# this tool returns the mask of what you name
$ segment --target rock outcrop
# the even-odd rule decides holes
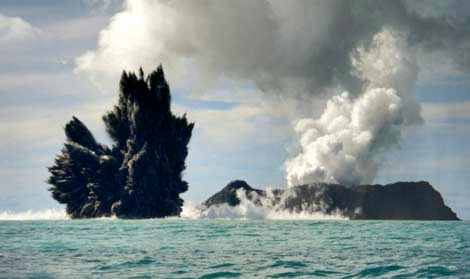
[[[250,187],[246,182],[237,180],[230,183],[219,192],[210,197],[203,205],[207,207],[219,205],[226,203],[231,206],[237,206],[240,202],[240,191],[244,192],[244,197],[259,206],[270,206],[277,210],[284,210],[297,213],[304,211],[311,212],[322,212],[326,214],[339,214],[351,219],[382,219],[405,220],[460,220],[457,216],[449,207],[445,205],[441,194],[432,187],[429,183],[424,181],[416,182],[401,182],[385,185],[362,185],[350,187],[334,184],[319,183],[299,186],[283,189],[276,189],[269,192]]]

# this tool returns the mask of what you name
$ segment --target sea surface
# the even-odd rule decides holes
[[[93,219],[95,220],[0,221],[0,278],[291,278],[305,278],[325,277],[334,278],[470,278],[470,222],[363,221],[331,220],[327,221],[305,220],[187,220],[181,219],[143,220]]]

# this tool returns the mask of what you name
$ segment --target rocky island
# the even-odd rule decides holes
[[[245,181],[237,180],[230,183],[220,191],[213,195],[203,204],[206,208],[226,204],[230,206],[237,206],[240,202],[240,195],[254,203],[255,205],[272,207],[276,210],[280,210],[292,212],[321,212],[327,214],[339,214],[350,219],[431,220],[460,220],[457,216],[444,202],[441,194],[432,187],[429,183],[424,181],[414,182],[401,182],[385,185],[361,185],[349,187],[337,184],[319,183],[303,185],[282,189],[277,189],[269,191],[252,188]]]

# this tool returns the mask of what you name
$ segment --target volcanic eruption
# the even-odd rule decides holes
[[[90,131],[78,118],[74,117],[65,127],[66,140],[61,154],[56,157],[54,166],[48,168],[51,174],[48,181],[53,198],[66,205],[66,211],[73,218],[87,218],[113,215],[126,218],[155,218],[180,215],[183,202],[179,195],[188,189],[187,181],[182,180],[182,173],[185,168],[185,160],[188,154],[187,146],[191,137],[194,123],[189,123],[185,115],[178,117],[172,114],[170,105],[171,99],[169,86],[165,79],[161,65],[146,78],[141,68],[138,77],[133,73],[122,72],[118,104],[103,117],[107,132],[114,143],[112,147],[98,143]]]

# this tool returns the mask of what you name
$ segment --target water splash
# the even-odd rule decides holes
[[[207,207],[203,205],[188,200],[184,202],[182,212],[180,217],[171,217],[165,219],[181,220],[210,219],[249,220],[260,220],[264,219],[269,220],[348,220],[341,212],[337,211],[330,214],[325,214],[325,206],[321,203],[306,204],[298,211],[289,210],[284,206],[287,200],[298,194],[293,189],[287,189],[280,195],[275,195],[269,187],[266,191],[266,196],[260,196],[253,192],[248,195],[245,191],[241,189],[237,191],[237,196],[240,201],[240,205],[234,206],[224,204]],[[64,209],[45,209],[47,210],[34,211],[30,210],[21,212],[14,212],[8,211],[0,212],[0,221],[9,220],[25,221],[28,220],[70,220]],[[114,216],[112,217],[92,218],[101,220],[119,219]]]
[[[44,209],[46,210],[34,211],[30,210],[21,212],[17,212],[7,211],[0,212],[0,220],[15,220],[19,221],[28,220],[64,220],[69,219],[64,209]]]
[[[301,211],[297,212],[283,208],[283,201],[296,193],[292,191],[286,191],[284,195],[276,202],[271,190],[267,189],[267,197],[255,196],[248,197],[245,191],[241,189],[237,191],[237,196],[241,203],[236,206],[231,206],[227,204],[215,205],[208,207],[188,201],[184,203],[181,215],[181,219],[226,219],[249,220],[258,220],[262,219],[277,220],[348,220],[339,211],[332,214],[327,214],[322,211],[321,206],[316,204],[303,207]],[[252,195],[257,195],[254,193],[249,193]]]

